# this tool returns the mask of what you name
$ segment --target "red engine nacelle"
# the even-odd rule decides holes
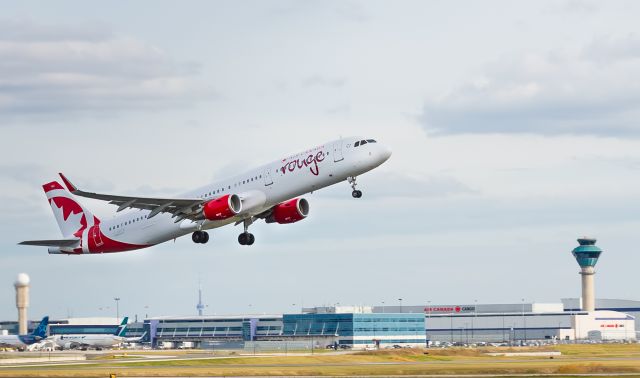
[[[203,210],[203,214],[206,219],[214,221],[227,219],[241,212],[242,208],[242,203],[239,197],[235,194],[228,194],[205,203]]]
[[[272,223],[287,224],[296,222],[306,218],[309,212],[309,204],[307,200],[303,198],[296,198],[279,204],[274,207],[272,213],[265,219],[267,223]]]

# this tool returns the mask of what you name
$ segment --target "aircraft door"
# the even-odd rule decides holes
[[[264,185],[267,186],[271,185],[273,184],[273,180],[271,174],[271,167],[267,167],[264,172]]]
[[[93,226],[91,229],[91,235],[93,239],[96,246],[99,247],[103,245],[103,241],[101,237],[101,232],[100,234],[99,226]]]
[[[339,141],[334,142],[333,146],[333,150],[334,162],[338,162],[344,160],[342,148],[342,146],[343,142],[341,138]]]

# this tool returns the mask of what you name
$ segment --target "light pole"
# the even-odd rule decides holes
[[[524,341],[526,344],[527,340],[527,318],[524,317],[524,298],[522,298],[522,328]]]
[[[474,299],[474,317],[473,317],[471,322],[472,328],[471,332],[472,340],[474,339],[475,323],[475,321],[477,317],[477,299]]]
[[[114,301],[116,302],[116,317],[119,322],[119,302],[121,298],[119,297],[114,297]]]
[[[425,328],[427,332],[426,337],[427,335],[427,339],[429,339],[430,335],[428,332],[430,326],[431,326],[430,322],[431,308],[431,304],[430,306],[431,300],[427,301],[427,323],[425,327]],[[429,343],[429,340],[427,340],[427,343]],[[428,347],[428,344],[427,345]]]
[[[502,316],[502,328],[503,342],[505,342],[506,341],[505,336],[505,314],[503,311]]]
[[[451,342],[453,345],[454,339],[453,341],[454,337],[453,320],[453,313],[450,313],[450,330]]]

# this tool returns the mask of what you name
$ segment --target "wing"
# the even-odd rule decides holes
[[[24,241],[17,244],[21,245],[41,246],[54,247],[73,247],[79,244],[80,240],[79,238],[73,238],[69,239],[47,240],[38,240]]]
[[[152,218],[160,213],[170,213],[175,219],[176,223],[184,219],[189,219],[195,221],[203,219],[202,214],[202,208],[206,200],[198,198],[163,198],[137,197],[113,195],[88,192],[80,190],[74,185],[61,173],[59,173],[65,185],[72,194],[83,197],[106,201],[114,205],[118,205],[117,212],[130,208],[145,210],[151,210],[146,218]]]

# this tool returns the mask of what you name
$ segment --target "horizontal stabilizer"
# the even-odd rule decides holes
[[[80,238],[74,238],[70,239],[46,240],[38,240],[24,241],[17,244],[21,245],[41,246],[54,247],[72,247],[76,246],[80,242]]]

